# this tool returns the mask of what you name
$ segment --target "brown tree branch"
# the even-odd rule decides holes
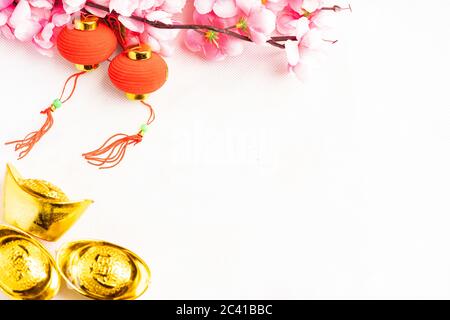
[[[223,34],[240,39],[247,42],[253,42],[251,38],[231,30],[231,28],[221,28],[209,25],[191,24],[168,24],[158,21],[150,21],[145,18],[134,15],[133,14],[130,18],[144,23],[156,28],[165,29],[190,30],[207,30],[212,31]],[[297,40],[295,36],[275,36],[268,40],[267,43],[278,48],[284,49],[285,45],[278,42],[290,40]],[[87,1],[85,5],[94,8],[107,12],[109,12],[109,8],[103,5],[97,4],[91,1]],[[344,10],[351,10],[350,4],[347,8],[343,8],[339,6],[327,7],[321,8],[321,10],[333,11],[336,12]]]

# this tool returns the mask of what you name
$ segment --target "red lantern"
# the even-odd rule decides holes
[[[9,142],[5,144],[15,144],[15,150],[20,151],[19,155],[19,159],[23,158],[31,151],[34,146],[51,128],[53,124],[53,118],[52,113],[60,107],[71,98],[76,88],[77,82],[79,77],[89,71],[96,69],[100,63],[108,59],[115,50],[117,46],[117,40],[113,31],[103,24],[99,23],[98,18],[93,16],[84,16],[74,20],[73,28],[65,27],[58,36],[57,41],[57,48],[63,57],[75,65],[80,72],[73,74],[66,80],[60,97],[54,100],[51,105],[40,112],[48,117],[43,125],[39,130],[29,133],[24,139]],[[69,94],[65,96],[66,87],[72,79],[73,81],[72,89]]]
[[[157,90],[166,82],[168,73],[168,68],[166,63],[161,56],[151,51],[149,47],[145,45],[141,45],[129,49],[123,52],[113,59],[109,67],[109,75],[112,82],[117,88],[125,92],[126,96],[132,100],[138,100],[144,105],[149,108],[150,115],[146,123],[142,124],[137,134],[130,136],[122,133],[114,135],[110,138],[98,149],[83,155],[91,164],[98,166],[102,169],[114,167],[122,160],[125,155],[127,147],[132,144],[134,145],[141,142],[143,137],[149,126],[153,121],[155,117],[152,107],[144,101],[149,94]]]
[[[98,18],[93,16],[89,16],[79,20],[75,20],[73,28],[65,27],[58,36],[57,41],[57,46],[58,50],[63,57],[70,62],[75,64],[77,68],[82,71],[89,71],[97,68],[101,62],[106,61],[113,53],[117,46],[117,40],[113,31],[103,23],[99,23]]]

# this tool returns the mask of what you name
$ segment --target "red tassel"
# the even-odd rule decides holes
[[[47,118],[44,124],[40,129],[29,134],[22,140],[11,141],[6,143],[6,145],[15,144],[15,151],[23,150],[19,154],[18,160],[23,158],[30,152],[33,147],[51,128],[54,122],[52,114],[53,110],[53,107],[49,107],[41,112],[41,114],[46,114]]]
[[[99,169],[107,169],[115,167],[122,161],[125,156],[128,145],[135,145],[141,142],[148,126],[154,121],[155,117],[154,111],[150,105],[142,101],[140,102],[149,108],[150,114],[146,124],[143,125],[138,133],[130,136],[122,133],[113,135],[99,148],[93,151],[83,154],[83,156],[88,162],[88,163],[99,167]]]
[[[78,77],[85,73],[87,72],[83,71],[72,75],[67,79],[64,85],[60,98],[55,100],[52,105],[40,112],[48,116],[43,126],[39,130],[29,133],[24,139],[12,141],[5,143],[6,145],[15,144],[15,151],[20,151],[18,159],[21,159],[28,155],[28,154],[40,139],[50,130],[53,125],[54,121],[52,113],[71,98],[76,88]],[[74,83],[71,91],[67,98],[60,100],[63,98],[68,82],[72,79],[74,79]]]

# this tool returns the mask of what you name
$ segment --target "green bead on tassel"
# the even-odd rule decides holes
[[[60,99],[55,99],[52,103],[52,110],[56,110],[62,107],[62,103]]]

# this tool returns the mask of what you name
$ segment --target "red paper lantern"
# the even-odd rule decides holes
[[[67,60],[75,64],[78,69],[82,71],[87,71],[92,70],[98,67],[99,63],[106,61],[113,53],[117,46],[117,40],[113,31],[104,24],[99,22],[97,17],[90,16],[79,20],[75,20],[73,28],[65,27],[60,33],[57,39],[57,48],[61,55]]]

